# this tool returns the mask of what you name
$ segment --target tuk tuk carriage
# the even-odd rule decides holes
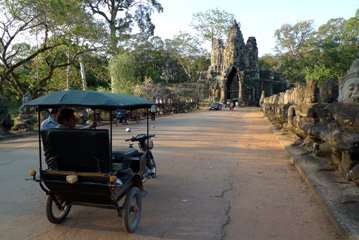
[[[51,223],[58,224],[65,220],[73,205],[77,205],[116,209],[118,214],[122,219],[124,230],[132,234],[138,226],[140,219],[142,203],[144,192],[143,184],[149,152],[130,148],[123,151],[114,151],[112,144],[112,114],[116,109],[133,110],[142,108],[146,110],[147,120],[147,134],[141,134],[146,140],[149,146],[149,139],[155,135],[149,135],[148,110],[154,103],[142,97],[130,95],[89,91],[68,90],[64,91],[54,92],[30,101],[25,105],[36,107],[39,120],[41,111],[55,107],[88,108],[109,111],[110,119],[109,129],[63,129],[55,128],[38,130],[39,148],[39,173],[34,170],[30,171],[33,180],[39,183],[40,187],[47,194],[46,205],[46,216]],[[146,180],[150,177],[146,174]]]

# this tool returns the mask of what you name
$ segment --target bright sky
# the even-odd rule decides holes
[[[359,7],[359,0],[261,0],[183,0],[179,1],[171,0],[158,0],[162,5],[164,9],[162,14],[155,13],[152,18],[153,22],[156,26],[155,35],[159,36],[163,39],[171,39],[181,31],[185,31],[194,34],[194,32],[189,25],[192,20],[192,14],[198,12],[204,12],[208,10],[217,8],[228,12],[234,14],[237,21],[241,26],[240,28],[246,44],[248,37],[254,36],[256,38],[259,56],[269,53],[273,53],[273,49],[275,46],[274,31],[280,29],[282,25],[287,23],[293,25],[300,21],[309,20],[313,20],[316,28],[326,23],[329,19],[341,17],[347,19],[355,16],[355,12]]]

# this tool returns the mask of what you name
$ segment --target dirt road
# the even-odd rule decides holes
[[[220,111],[202,111],[191,113],[174,115],[157,119],[151,133],[157,134],[153,151],[158,167],[158,177],[145,183],[148,194],[143,200],[143,209],[140,224],[135,234],[125,234],[121,226],[121,221],[114,210],[109,210],[74,206],[65,222],[60,225],[54,225],[48,222],[45,215],[45,195],[37,184],[31,181],[24,181],[30,169],[38,169],[37,148],[37,137],[31,137],[0,142],[0,239],[150,239],[195,239],[212,240],[224,239],[228,240],[263,239],[341,239],[320,206],[293,166],[290,165],[286,154],[257,109],[244,108],[230,113],[227,109]],[[124,130],[126,126],[118,126],[114,132],[114,145],[124,145],[124,139],[128,137]],[[130,125],[133,134],[142,133],[146,125]]]

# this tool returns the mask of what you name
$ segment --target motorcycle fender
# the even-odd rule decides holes
[[[131,180],[132,182],[133,180],[133,185],[139,188],[141,192],[142,190],[143,192],[143,185],[141,177],[137,174],[136,175],[135,174]]]

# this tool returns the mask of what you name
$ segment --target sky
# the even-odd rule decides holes
[[[192,20],[192,14],[198,12],[204,12],[211,9],[218,9],[234,14],[236,19],[240,24],[240,29],[243,35],[246,44],[248,37],[255,37],[257,41],[258,52],[260,57],[266,54],[273,54],[275,45],[274,32],[284,24],[294,25],[300,21],[313,20],[315,29],[324,24],[330,19],[342,17],[340,18],[348,19],[355,16],[355,12],[359,7],[359,0],[180,0],[157,0],[162,4],[164,11],[160,14],[156,12],[152,15],[152,20],[155,25],[155,35],[165,39],[171,39],[181,31],[190,33],[194,35],[195,33],[189,25]]]

